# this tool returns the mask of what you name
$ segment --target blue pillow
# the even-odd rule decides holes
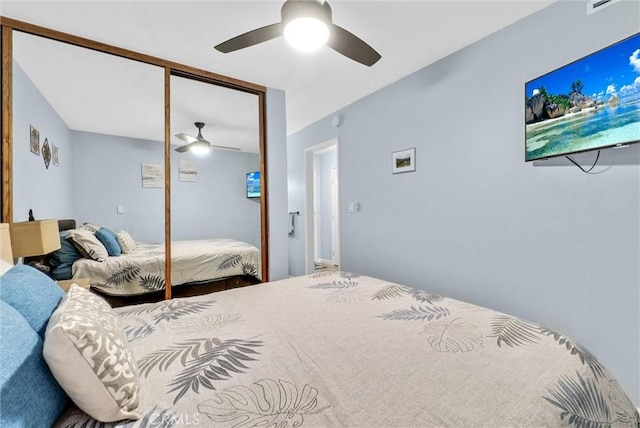
[[[102,243],[107,250],[108,256],[121,256],[122,252],[121,248],[117,240],[116,233],[109,229],[102,227],[95,234],[96,238]]]
[[[0,299],[12,306],[23,316],[32,328],[43,339],[46,326],[51,315],[66,294],[58,284],[45,274],[27,265],[19,264],[13,267],[0,278]]]
[[[82,257],[82,256],[71,242],[66,237],[67,231],[65,231],[60,233],[61,248],[52,254],[49,259],[49,264],[52,268],[51,275],[57,280],[66,280],[72,278],[72,267],[73,263]]]
[[[2,315],[0,325],[0,355],[2,355],[2,369],[0,373],[0,427],[51,427],[64,409],[66,405],[68,398],[51,373],[43,357],[43,342],[32,329],[24,318],[11,306],[0,300],[0,311]]]

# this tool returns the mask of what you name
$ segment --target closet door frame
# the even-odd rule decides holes
[[[156,66],[164,69],[164,157],[165,179],[164,188],[165,206],[165,267],[166,271],[165,284],[171,284],[171,176],[170,118],[171,114],[170,101],[171,90],[170,79],[172,75],[196,80],[257,95],[259,114],[259,167],[261,175],[261,190],[260,203],[262,281],[269,281],[268,251],[269,247],[268,212],[266,117],[266,87],[264,86],[156,57],[36,25],[6,17],[0,16],[0,27],[2,55],[1,62],[2,77],[1,88],[2,92],[1,125],[2,144],[1,153],[2,174],[1,181],[2,204],[1,223],[11,223],[13,219],[13,108],[12,103],[13,31],[17,31],[132,60]],[[171,299],[171,287],[165,287],[165,299]]]

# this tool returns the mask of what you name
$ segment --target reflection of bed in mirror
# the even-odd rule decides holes
[[[166,235],[165,227],[169,218],[171,240],[199,240],[213,237],[234,238],[260,248],[260,277],[268,278],[267,248],[268,230],[261,226],[266,213],[260,200],[246,198],[246,172],[260,170],[263,160],[258,109],[260,100],[256,91],[244,91],[214,84],[208,79],[192,80],[177,72],[166,78],[164,68],[125,57],[120,57],[16,30],[13,34],[12,124],[14,132],[11,154],[14,166],[9,187],[13,194],[5,217],[11,221],[25,221],[28,209],[33,209],[38,218],[75,218],[81,221],[90,221],[117,230],[128,230],[141,242],[164,242]],[[195,121],[206,122],[205,136],[212,144],[241,148],[233,151],[216,148],[201,156],[191,152],[177,153],[173,149],[184,143],[173,135],[183,133],[193,134]],[[59,162],[46,167],[41,156],[31,152],[28,131],[31,127],[38,131],[41,145],[46,138],[59,149]],[[148,187],[142,178],[143,165],[161,166],[169,163],[171,174],[156,183],[159,187]],[[171,115],[165,118],[164,85],[171,86]],[[167,217],[163,186],[171,188],[171,216]],[[165,154],[165,119],[171,127],[169,146]],[[184,170],[192,174],[186,180]]]
[[[90,280],[91,289],[104,297],[114,306],[162,300],[164,296],[165,282],[165,252],[164,243],[150,243],[132,242],[127,245],[118,244],[119,238],[114,244],[119,251],[114,255],[108,243],[104,243],[104,254],[100,254],[101,248],[94,252],[90,246],[105,242],[102,233],[109,229],[87,225],[77,227],[74,220],[63,220],[58,222],[61,232],[61,248],[49,257],[52,275],[59,280],[86,278]],[[246,242],[227,238],[173,241],[171,248],[171,278],[173,295],[184,297],[261,283],[261,258],[259,249]],[[82,242],[76,237],[79,229],[84,233],[95,238],[94,242]]]

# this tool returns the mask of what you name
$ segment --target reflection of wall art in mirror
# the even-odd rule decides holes
[[[411,148],[392,153],[392,173],[394,174],[408,172],[412,172],[416,170],[415,158],[416,154],[416,148]]]
[[[58,146],[57,146],[54,144],[52,144],[52,159],[53,165],[58,166],[59,166],[59,151]]]
[[[184,160],[180,159],[179,162],[179,181],[188,182],[197,182],[197,168],[195,162],[188,160]]]
[[[31,125],[30,126],[30,148],[31,152],[37,155],[41,154],[40,153],[39,132],[36,128]]]
[[[164,170],[163,165],[159,164],[141,164],[142,176],[142,188],[164,188]]]
[[[51,160],[51,152],[49,144],[47,139],[46,137],[42,147],[42,155],[44,160],[45,166],[48,170]]]

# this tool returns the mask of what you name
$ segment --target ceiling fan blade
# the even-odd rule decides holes
[[[223,53],[227,53],[248,47],[282,36],[283,32],[282,25],[281,23],[274,24],[259,28],[237,36],[215,46],[215,49]]]
[[[189,144],[178,147],[174,150],[179,153],[183,153],[189,151],[190,147],[190,144]]]
[[[239,151],[242,149],[235,147],[223,146],[211,144],[210,146],[213,148],[229,150],[234,150]]]
[[[198,141],[197,139],[187,134],[181,133],[177,134],[174,136],[190,144],[191,143]]]
[[[350,32],[335,24],[332,24],[331,30],[331,34],[327,42],[327,46],[347,57],[362,64],[370,67],[376,63],[381,58],[380,54],[365,42]]]

